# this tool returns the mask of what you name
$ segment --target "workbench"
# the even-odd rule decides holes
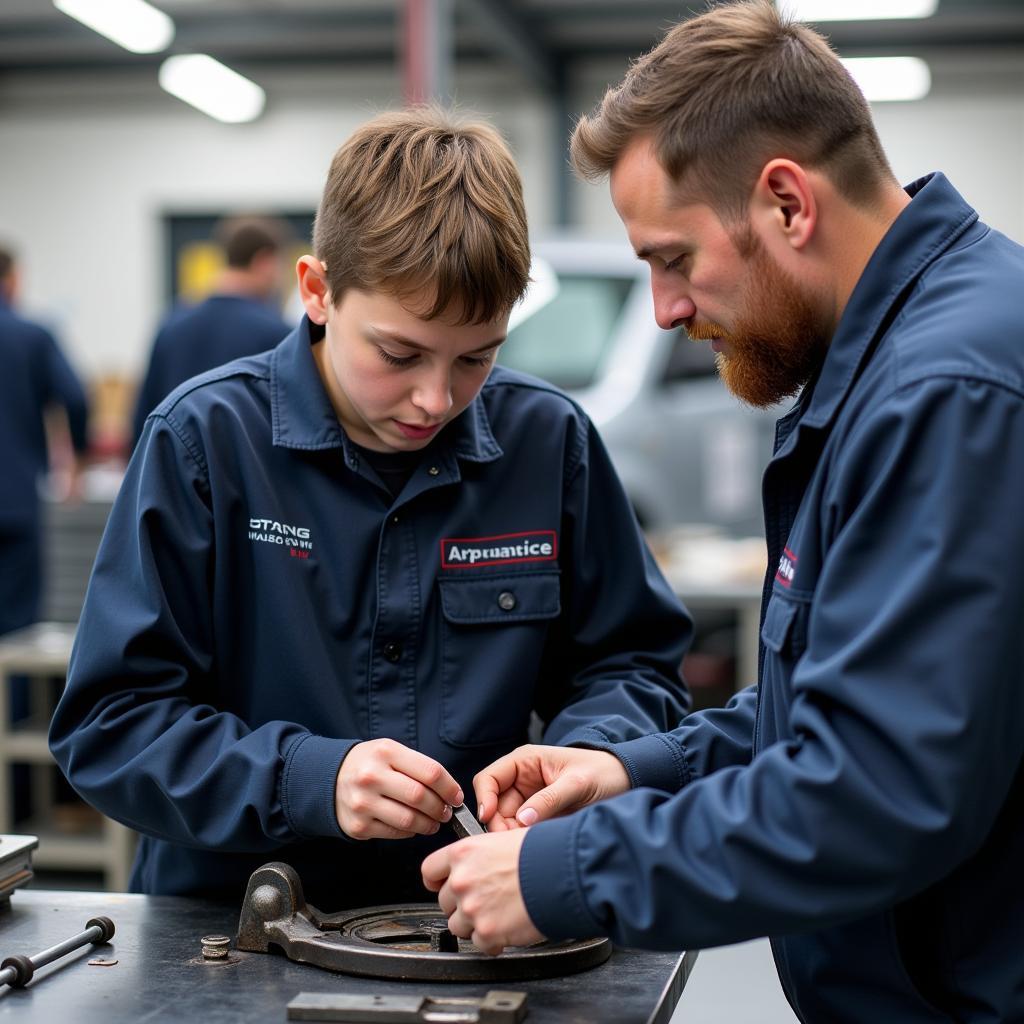
[[[16,954],[31,955],[82,931],[88,920],[101,914],[112,919],[117,931],[109,944],[82,948],[39,970],[25,989],[0,988],[0,1020],[73,1022],[77,1024],[133,1024],[148,1022],[193,1020],[208,1024],[281,1024],[287,1020],[286,1005],[301,992],[340,992],[387,995],[482,996],[493,987],[527,992],[528,1024],[668,1024],[697,955],[616,949],[605,965],[562,978],[497,984],[462,984],[379,980],[343,975],[292,962],[279,955],[231,951],[230,963],[202,960],[201,938],[211,934],[235,935],[240,908],[187,898],[113,893],[51,891],[28,888],[13,893],[10,910],[0,914],[0,959]],[[107,965],[89,965],[90,960],[117,961]]]

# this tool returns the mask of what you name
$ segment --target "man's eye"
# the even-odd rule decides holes
[[[378,348],[378,352],[381,358],[386,362],[395,366],[407,366],[412,364],[415,360],[416,356],[399,357],[394,355],[383,348]]]
[[[678,256],[672,260],[665,263],[664,269],[668,271],[677,269],[687,255],[685,253]]]

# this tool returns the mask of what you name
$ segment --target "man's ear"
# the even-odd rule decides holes
[[[812,183],[803,167],[792,160],[779,158],[769,161],[763,168],[755,185],[752,200],[752,216],[761,229],[797,250],[803,249],[813,237],[817,223],[818,209]]]
[[[312,255],[304,255],[298,259],[296,266],[297,281],[299,294],[307,314],[312,322],[321,325],[327,322],[331,298],[326,278],[326,269],[322,263]]]

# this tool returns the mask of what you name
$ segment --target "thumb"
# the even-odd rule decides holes
[[[557,779],[550,785],[534,794],[519,809],[516,814],[517,821],[524,826],[530,826],[537,822],[555,817],[572,810],[586,802],[586,796],[588,785],[585,779],[576,773],[567,773]]]

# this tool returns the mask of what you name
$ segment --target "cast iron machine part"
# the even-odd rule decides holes
[[[486,955],[466,940],[458,939],[447,930],[447,919],[438,904],[425,903],[390,905],[325,915],[305,902],[300,880],[292,866],[276,861],[257,869],[250,877],[240,916],[236,949],[252,952],[267,952],[276,947],[292,960],[339,972],[372,977],[448,982],[463,981],[504,981],[560,977],[598,966],[611,956],[612,943],[606,938],[549,942],[509,949],[498,956]]]
[[[24,987],[32,978],[35,971],[74,950],[91,943],[96,945],[108,942],[115,932],[115,925],[108,917],[96,917],[88,921],[85,930],[58,944],[31,956],[17,955],[8,957],[0,963],[0,985],[7,984],[16,988]]]

